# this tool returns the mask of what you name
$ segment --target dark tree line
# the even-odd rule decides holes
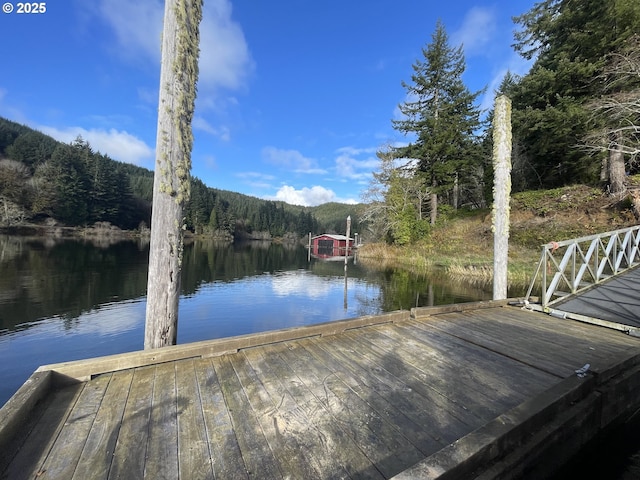
[[[13,225],[50,218],[69,226],[91,225],[97,222],[107,222],[124,229],[131,229],[150,224],[154,179],[152,171],[130,164],[115,161],[103,154],[93,151],[89,143],[80,138],[70,144],[61,143],[42,133],[0,117],[0,225]],[[192,178],[190,199],[185,208],[187,230],[200,234],[234,236],[279,237],[293,233],[299,236],[328,232],[343,233],[346,216],[350,214],[357,219],[355,212],[347,212],[338,205],[334,205],[332,217],[323,206],[321,214],[324,221],[319,221],[314,214],[314,209],[289,205],[282,202],[268,201],[234,192],[210,188],[197,178]]]
[[[75,226],[92,224],[98,222],[108,222],[123,228],[135,228],[140,221],[146,220],[148,213],[141,202],[134,195],[127,175],[120,164],[101,154],[93,152],[89,144],[80,138],[69,144],[60,143],[41,133],[5,120],[0,120],[0,202],[5,209],[0,218],[4,224],[18,223],[23,220],[51,217],[67,225]]]

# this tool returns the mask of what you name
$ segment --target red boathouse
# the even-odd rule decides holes
[[[322,234],[312,238],[312,253],[316,256],[322,258],[345,256],[347,247],[347,238],[345,235],[329,234]],[[353,238],[348,238],[349,246],[349,253],[351,253],[354,246],[354,242]]]

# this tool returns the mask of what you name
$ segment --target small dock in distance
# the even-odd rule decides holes
[[[170,479],[241,478],[375,479],[444,478],[544,478],[598,432],[638,408],[640,388],[640,340],[617,331],[534,312],[499,301],[412,309],[380,315],[41,367],[0,411],[0,478],[29,479],[166,478]],[[589,363],[584,376],[575,373]]]

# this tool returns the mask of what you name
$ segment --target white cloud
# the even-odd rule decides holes
[[[262,148],[262,156],[265,161],[271,164],[288,169],[296,173],[317,174],[325,174],[326,170],[318,167],[317,162],[313,159],[306,157],[298,151],[289,149],[290,150],[280,149],[270,146]]]
[[[153,156],[154,150],[143,141],[131,134],[125,131],[119,131],[115,129],[92,129],[88,130],[81,127],[68,127],[61,129],[55,127],[43,126],[38,126],[37,129],[46,134],[62,142],[69,143],[73,141],[79,136],[88,141],[94,151],[98,151],[116,160],[134,164],[140,165]]]
[[[338,176],[343,179],[354,180],[360,183],[366,183],[370,178],[372,173],[379,165],[379,161],[374,154],[376,150],[375,148],[358,149],[351,147],[344,147],[337,150],[338,156],[335,160],[335,169]],[[361,159],[355,157],[365,154],[365,158]]]
[[[330,202],[337,202],[354,204],[358,202],[352,199],[339,199],[336,195],[334,191],[321,186],[314,186],[310,188],[306,187],[298,190],[291,186],[285,185],[278,190],[275,196],[268,199],[283,201],[290,204],[305,206],[314,206]]]
[[[197,115],[193,117],[192,126],[194,130],[200,130],[210,134],[224,141],[230,141],[230,132],[229,128],[225,126],[217,127],[212,126],[209,122],[202,117]]]
[[[325,278],[310,274],[309,272],[301,270],[295,271],[279,272],[271,277],[273,293],[279,297],[288,297],[294,295],[304,296],[315,299],[329,296],[334,285]]]
[[[201,43],[200,68],[200,79],[199,84],[216,87],[220,86],[235,90],[243,85],[246,77],[254,66],[242,29],[239,24],[232,20],[232,9],[231,2],[227,0],[209,0],[204,2],[203,13],[203,18],[200,28]]]
[[[164,10],[164,3],[160,0],[149,0],[132,2],[128,0],[103,0],[94,6],[98,9],[94,13],[102,17],[113,29],[117,42],[114,47],[118,54],[129,60],[136,60],[140,55],[149,59],[159,65],[160,58],[161,38]]]
[[[241,179],[242,179],[243,183],[250,186],[255,188],[268,189],[273,188],[273,184],[271,182],[275,180],[275,176],[258,172],[241,172],[234,175]]]
[[[497,22],[495,10],[481,7],[474,7],[468,11],[464,18],[462,25],[458,30],[451,34],[451,44],[457,47],[463,45],[465,56],[470,56],[486,52],[486,46],[490,43],[497,28]]]
[[[203,17],[200,27],[200,57],[199,61],[200,73],[198,85],[200,91],[204,89],[216,89],[220,87],[235,89],[241,88],[254,65],[242,29],[232,18],[232,7],[229,0],[209,0],[203,4]],[[156,65],[160,64],[162,30],[164,11],[164,2],[157,0],[140,0],[133,2],[129,0],[102,0],[96,8],[88,7],[112,28],[116,38],[115,52],[128,61],[138,61],[141,57]]]

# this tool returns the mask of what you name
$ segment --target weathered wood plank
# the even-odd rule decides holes
[[[427,317],[437,315],[466,311],[471,310],[490,309],[506,305],[511,301],[508,298],[503,300],[494,300],[462,303],[436,306],[418,307],[411,308],[411,317],[416,318]]]
[[[557,318],[555,331],[539,328],[539,324],[531,324],[501,321],[501,312],[496,312],[491,316],[479,315],[473,320],[473,324],[465,325],[460,329],[467,328],[481,338],[488,338],[492,340],[499,352],[519,358],[517,352],[513,352],[515,345],[526,354],[533,352],[539,354],[544,352],[544,361],[558,366],[563,369],[564,377],[572,375],[576,369],[588,362],[594,366],[610,357],[611,352],[604,352],[600,357],[599,348],[604,343],[595,332],[600,329],[595,327],[589,335],[570,335],[558,326],[564,321]],[[538,322],[549,321],[544,316],[540,315]]]
[[[217,375],[210,359],[195,360],[196,375],[201,396],[202,407],[209,445],[214,474],[217,479],[247,479],[248,477],[238,442]]]
[[[234,369],[242,385],[271,450],[275,457],[285,478],[318,478],[319,474],[306,450],[298,442],[299,435],[307,435],[308,425],[303,422],[297,422],[295,416],[291,416],[280,410],[281,405],[280,398],[272,399],[263,384],[263,378],[259,378],[247,360],[245,354],[241,352],[231,358]]]
[[[359,447],[370,459],[384,476],[390,477],[423,457],[422,453],[405,438],[397,433],[394,428],[344,383],[338,377],[335,371],[318,361],[314,351],[317,347],[307,340],[301,340],[287,345],[291,350],[283,350],[282,354],[287,356],[289,361],[303,360],[305,367],[302,371],[306,373],[301,378],[308,388],[320,399],[336,420],[347,430]],[[340,368],[337,364],[332,368]]]
[[[196,378],[195,369],[193,360],[185,360],[176,363],[176,385],[178,397],[178,443],[179,477],[185,479],[214,479],[212,465],[199,388]]]
[[[633,337],[616,330],[605,328],[595,328],[591,325],[575,321],[554,318],[549,315],[541,315],[537,312],[525,311],[511,307],[496,309],[495,320],[505,326],[520,326],[531,329],[533,323],[536,331],[542,335],[551,334],[553,339],[560,333],[565,337],[571,338],[589,347],[591,343],[596,343],[599,349],[614,352],[625,346],[637,346],[640,341],[637,337]]]
[[[278,352],[286,347],[273,345],[269,347],[258,349],[249,353],[261,359],[251,363],[265,366],[261,368],[270,369],[277,378],[278,382],[269,382],[267,385],[281,392],[283,405],[290,405],[289,410],[291,414],[301,417],[298,421],[308,421],[312,427],[305,438],[313,452],[314,457],[320,466],[319,471],[328,473],[320,478],[333,478],[370,479],[383,478],[382,475],[361,450],[347,432],[333,417],[325,405],[307,387],[299,376],[306,375],[305,369],[292,368]]]
[[[263,433],[259,422],[254,413],[244,390],[236,374],[228,355],[223,357],[215,357],[210,359],[216,370],[228,409],[230,414],[247,472],[250,478],[268,478],[273,479],[284,478]]]
[[[550,354],[544,355],[540,354],[545,351],[545,346],[530,342],[524,339],[506,335],[504,330],[498,338],[484,331],[473,324],[466,323],[460,318],[439,318],[431,322],[433,327],[470,343],[478,345],[502,355],[516,359],[525,364],[530,365],[553,375],[564,378],[574,373],[574,369],[582,365],[576,366],[574,362],[568,362]],[[517,346],[515,340],[519,340]]]
[[[412,349],[410,346],[414,339],[407,339],[400,345],[380,332],[369,330],[357,336],[347,337],[354,342],[354,348],[359,352],[369,350],[374,351],[378,348],[394,348],[392,355],[387,355],[382,358],[383,365],[392,364],[398,373],[405,376],[407,371],[412,375],[416,376],[427,386],[446,398],[459,413],[460,408],[477,418],[473,421],[467,415],[464,421],[477,426],[494,418],[498,415],[504,406],[501,398],[491,398],[486,393],[479,390],[476,384],[477,380],[455,377],[456,369],[450,367],[445,363],[437,361],[437,354],[424,345],[420,348],[415,344]],[[456,355],[461,356],[467,354],[463,347]]]
[[[99,374],[187,359],[203,358],[233,353],[241,349],[315,336],[334,335],[352,329],[360,328],[372,325],[403,321],[409,318],[410,312],[406,310],[385,313],[306,326],[294,327],[219,339],[202,341],[135,352],[125,353],[83,360],[44,365],[38,368],[36,372],[54,371],[66,376],[84,381]]]
[[[478,412],[491,418],[500,410],[512,406],[518,399],[507,401],[503,400],[509,393],[513,393],[505,384],[496,380],[493,372],[480,370],[476,365],[478,349],[471,345],[463,343],[447,345],[450,339],[445,337],[441,339],[442,344],[435,346],[429,342],[428,334],[423,337],[419,336],[413,331],[400,332],[396,329],[377,329],[369,332],[360,340],[367,340],[373,345],[397,346],[395,353],[411,365],[419,369],[425,374],[437,378],[439,391],[450,398],[457,398],[470,409],[476,411],[471,405],[475,404],[480,407]],[[495,404],[495,408],[486,411],[482,406],[486,404]],[[439,349],[446,345],[445,352]],[[501,360],[503,358],[495,355],[496,359]],[[455,356],[455,361],[451,361],[451,356]],[[519,394],[515,396],[522,398]],[[450,381],[455,378],[455,382]]]
[[[435,409],[433,400],[420,394],[391,374],[377,362],[378,356],[357,354],[350,348],[350,344],[341,339],[331,342],[313,341],[328,355],[340,358],[351,377],[347,380],[354,391],[361,391],[360,396],[365,398],[376,399],[378,411],[383,415],[388,415],[393,423],[418,447],[423,454],[429,455],[468,432],[470,427],[449,414],[441,405]]]
[[[17,454],[8,449],[6,453],[15,454],[11,462],[4,471],[0,472],[0,478],[13,479],[18,480],[40,478],[42,470],[41,466],[45,461],[67,418],[75,405],[79,395],[84,386],[79,383],[63,389],[52,391],[40,406],[36,407],[37,414],[33,417],[34,425],[26,424],[25,437],[22,441],[16,439]]]
[[[426,399],[426,405],[431,405],[434,412],[437,412],[439,424],[459,427],[463,431],[467,432],[482,424],[483,420],[476,412],[469,409],[456,398],[445,394],[447,384],[451,379],[446,378],[442,379],[430,373],[429,365],[420,365],[416,367],[398,355],[386,353],[376,344],[367,341],[357,336],[343,336],[343,341],[345,346],[378,367],[371,370],[393,381],[394,377],[400,388],[407,390],[413,395],[414,393]],[[406,352],[412,362],[411,352]],[[402,346],[395,349],[401,350]],[[417,403],[421,400],[416,398]]]
[[[179,478],[178,461],[177,395],[176,390],[176,375],[174,363],[166,363],[155,366],[154,383],[151,404],[151,413],[149,421],[147,457],[143,478],[151,480],[173,480]]]
[[[57,438],[44,463],[38,470],[38,479],[53,479],[72,478],[90,430],[101,404],[106,390],[111,379],[111,374],[106,374],[95,379],[91,382],[84,384],[76,402]]]
[[[370,352],[358,352],[358,356],[367,361],[370,367],[365,363],[360,362],[351,364],[354,374],[363,382],[392,401],[395,406],[422,428],[438,443],[445,445],[459,438],[469,432],[471,427],[457,416],[451,413],[451,404],[441,395],[431,388],[415,388],[416,384],[405,382],[386,369],[388,365],[383,365],[380,361],[382,357]],[[334,355],[347,353],[349,358],[356,354],[348,340],[342,338],[329,344],[317,342],[319,346]],[[404,376],[405,380],[412,377]],[[465,411],[463,417],[469,414]]]
[[[401,410],[396,407],[393,397],[387,397],[382,394],[375,385],[371,385],[364,381],[361,373],[377,368],[377,364],[366,361],[361,355],[356,355],[346,349],[337,354],[336,342],[317,342],[316,347],[313,351],[314,356],[327,365],[337,362],[343,367],[335,372],[336,376],[375,411],[378,417],[392,426],[391,433],[395,430],[395,436],[404,437],[424,456],[433,453],[443,447],[443,443],[437,440],[439,433],[434,437],[422,425],[415,422]]]
[[[99,409],[90,430],[73,477],[78,480],[93,479],[107,479],[109,474],[126,402],[133,377],[133,371],[127,371],[112,376]]]
[[[18,390],[6,403],[0,410],[0,472],[7,465],[8,461],[11,457],[9,451],[15,449],[16,436],[27,422],[33,414],[33,410],[36,404],[50,393],[53,376],[51,372],[36,372],[30,376]]]
[[[456,337],[448,335],[421,322],[413,321],[402,325],[394,332],[388,334],[393,338],[415,338],[434,352],[438,352],[440,361],[446,363],[448,369],[455,369],[457,377],[466,377],[471,382],[475,382],[480,390],[498,393],[519,402],[557,382],[558,377],[510,358],[498,355],[482,347],[463,341]],[[460,360],[459,355],[461,347],[469,355]]]
[[[311,417],[307,415],[307,409],[299,405],[283,383],[283,378],[290,378],[291,372],[285,364],[276,362],[273,366],[268,363],[262,353],[264,349],[249,349],[243,351],[245,357],[260,380],[272,403],[272,407],[277,414],[277,419],[274,415],[274,423],[281,435],[294,439],[298,448],[306,461],[315,468],[316,478],[350,478],[340,462],[337,462],[333,446],[327,438],[332,432],[324,432],[318,428],[317,416]],[[308,403],[312,396],[309,391],[303,399],[303,404]]]
[[[383,370],[387,372],[399,382],[405,385],[412,391],[428,399],[428,404],[434,406],[434,410],[439,412],[439,420],[446,423],[451,416],[467,427],[467,431],[475,428],[482,424],[482,419],[476,413],[469,410],[454,398],[450,398],[443,394],[437,387],[437,382],[419,369],[406,364],[402,359],[392,354],[384,354],[380,352],[377,346],[365,341],[360,345],[356,336],[344,335],[344,341],[349,343],[347,347],[358,354],[369,358]]]
[[[108,480],[120,479],[133,480],[143,479],[146,458],[148,439],[148,430],[153,392],[155,368],[151,366],[134,370],[132,383],[126,403],[122,423],[120,428]]]

